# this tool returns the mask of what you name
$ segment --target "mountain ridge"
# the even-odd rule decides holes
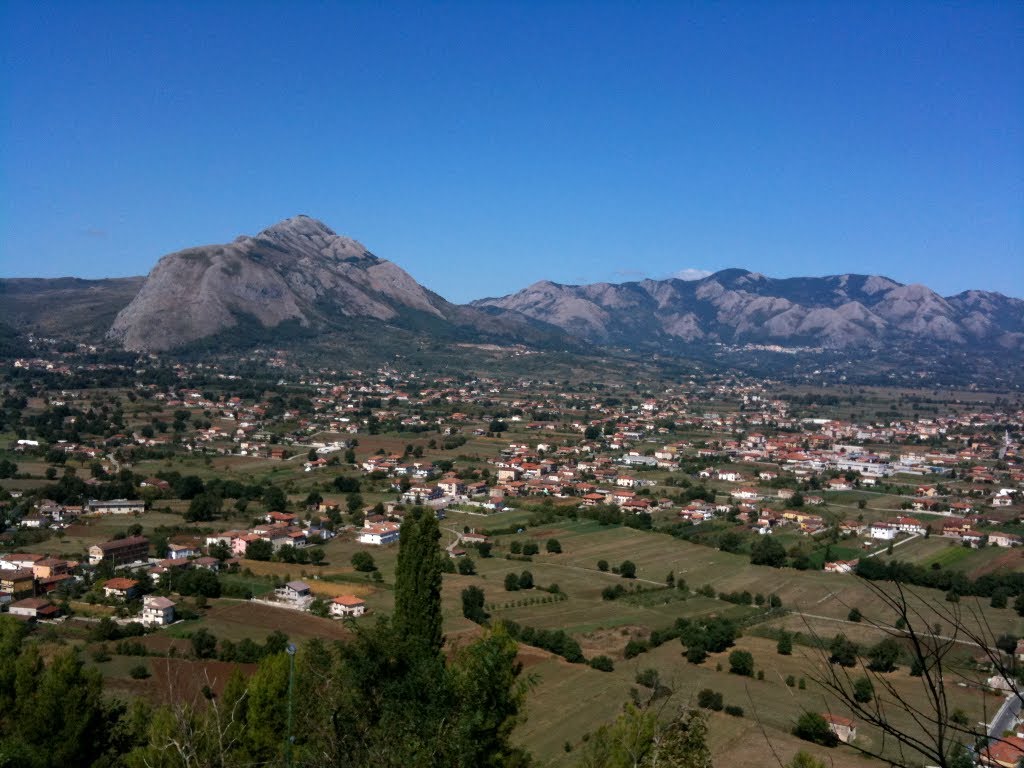
[[[74,278],[0,280],[0,319],[20,331],[106,340],[131,351],[171,351],[204,339],[231,339],[231,329],[294,327],[312,335],[337,331],[359,319],[439,339],[562,346],[615,346],[680,352],[715,345],[773,345],[868,351],[896,347],[984,349],[1014,353],[1024,352],[1024,301],[991,291],[967,290],[945,298],[921,284],[903,284],[886,276],[850,273],[813,277],[773,278],[741,268],[727,268],[697,280],[668,279],[574,285],[542,280],[507,295],[455,305],[419,283],[395,263],[382,259],[358,242],[305,215],[297,215],[229,243],[191,247],[162,256],[147,276],[90,281]],[[55,304],[65,312],[50,312]]]
[[[591,343],[635,344],[658,339],[671,342],[812,344],[831,348],[854,346],[879,346],[892,342],[920,342],[938,344],[979,344],[1013,350],[1024,350],[1024,302],[995,292],[972,290],[944,298],[921,284],[903,284],[884,276],[847,273],[820,277],[775,278],[733,267],[690,282],[676,278],[567,286],[544,279],[508,296],[476,300],[472,305],[514,310],[529,316],[543,316],[547,322],[579,335]]]

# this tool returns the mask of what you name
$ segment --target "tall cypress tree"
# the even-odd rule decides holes
[[[436,518],[431,509],[418,509],[408,515],[402,525],[400,535],[400,546],[396,568],[395,607],[393,625],[398,636],[416,644],[433,653],[438,653],[443,645],[441,606],[440,607],[442,574],[441,566],[440,533]]]

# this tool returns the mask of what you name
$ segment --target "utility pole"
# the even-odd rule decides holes
[[[286,768],[292,768],[292,747],[294,739],[292,734],[293,722],[293,700],[295,656],[297,648],[293,643],[289,643],[286,648],[286,652],[289,657],[288,709],[287,710],[287,731],[285,747],[285,764]]]

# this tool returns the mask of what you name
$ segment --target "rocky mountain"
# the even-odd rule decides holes
[[[162,257],[147,278],[27,280],[0,280],[0,321],[13,339],[28,334],[93,341],[103,337],[131,351],[163,351],[199,344],[211,350],[242,343],[319,343],[325,349],[361,343],[377,347],[386,337],[398,352],[427,340],[440,350],[449,342],[515,342],[571,350],[596,345],[692,354],[751,344],[825,348],[851,354],[899,353],[904,367],[938,359],[955,349],[974,357],[983,352],[995,366],[1024,357],[1024,301],[978,290],[944,298],[921,285],[904,285],[884,277],[850,274],[823,277],[775,279],[741,269],[724,270],[694,282],[675,279],[573,286],[542,281],[511,295],[456,306],[425,288],[397,265],[374,255],[361,244],[308,217],[296,216],[227,244],[190,248]]]
[[[891,343],[919,343],[961,347],[973,345],[1024,351],[1024,301],[996,293],[971,291],[944,298],[922,285],[904,285],[884,277],[849,274],[815,278],[775,279],[741,269],[727,269],[696,281],[669,280],[574,286],[541,281],[506,297],[477,300],[473,305],[510,310],[545,321],[593,343],[626,345],[700,343],[801,345],[834,348],[878,348]]]
[[[313,330],[343,326],[345,318],[362,318],[443,335],[470,335],[475,339],[497,339],[537,342],[562,337],[561,331],[511,311],[457,306],[424,288],[396,264],[377,257],[356,241],[339,235],[317,220],[301,215],[280,222],[254,236],[242,236],[229,244],[191,248],[164,256],[152,270],[136,296],[115,318],[107,337],[128,350],[157,351],[171,349],[254,322],[266,329],[289,324]]]
[[[138,292],[144,281],[143,276],[89,280],[70,277],[47,279],[0,278],[0,321],[19,333],[48,337],[95,341],[106,333],[118,312],[127,305]]]

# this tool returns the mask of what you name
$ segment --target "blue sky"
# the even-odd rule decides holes
[[[683,271],[742,267],[777,276],[870,272],[929,285],[945,295],[976,287],[1024,297],[1024,3],[774,2],[269,3],[251,0],[239,3],[75,2],[0,3],[0,276],[110,276],[146,273],[161,255],[189,245],[227,241],[298,213],[310,214],[402,266],[427,286],[455,302],[511,292],[542,278],[571,283],[659,278]]]

